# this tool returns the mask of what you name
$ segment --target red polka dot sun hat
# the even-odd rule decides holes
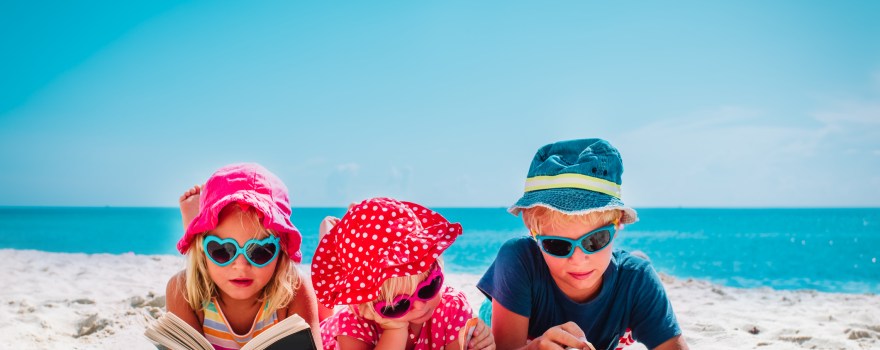
[[[316,295],[322,304],[331,308],[336,305],[358,304],[378,299],[379,288],[388,278],[415,275],[429,270],[436,260],[462,233],[461,224],[449,222],[439,214],[418,204],[387,198],[372,198],[364,201],[352,207],[332,230],[321,239],[312,260],[311,273]]]

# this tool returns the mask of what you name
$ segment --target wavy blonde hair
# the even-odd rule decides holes
[[[204,237],[211,232],[209,231],[196,237],[187,253],[187,261],[185,291],[185,297],[187,302],[193,310],[202,310],[212,298],[219,295],[217,286],[208,274],[207,266],[208,260],[203,248]],[[267,301],[269,310],[276,310],[287,306],[295,298],[295,292],[302,280],[296,268],[292,266],[288,253],[285,249],[281,249],[277,258],[277,263],[272,277],[263,289],[258,299],[260,302]],[[245,210],[241,209],[239,205],[229,205],[220,212],[221,219],[230,210],[240,210],[246,220],[253,220],[262,228],[260,221],[260,213],[250,206]],[[273,231],[264,228],[252,238],[261,239],[270,235],[277,236]]]
[[[591,226],[603,226],[620,220],[623,214],[621,210],[614,209],[601,211],[594,211],[583,214],[571,215],[542,206],[536,206],[522,210],[522,217],[524,222],[533,237],[540,234],[545,231],[554,229],[560,226],[573,223],[590,225]]]
[[[391,303],[397,295],[404,294],[410,294],[414,293],[419,284],[424,281],[435,268],[440,269],[442,274],[443,263],[442,259],[438,257],[435,263],[431,268],[424,272],[414,275],[394,277],[388,279],[380,286],[378,298],[376,300],[370,301],[356,305],[351,305],[350,307],[359,309],[361,313],[370,313],[373,317],[377,316],[375,312],[374,305],[382,300],[387,303]]]

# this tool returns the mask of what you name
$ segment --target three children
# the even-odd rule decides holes
[[[168,282],[168,309],[205,334],[217,349],[237,349],[258,333],[294,312],[310,323],[316,343],[328,349],[495,349],[611,349],[629,344],[633,338],[653,349],[688,349],[659,277],[648,261],[621,250],[612,250],[614,238],[625,225],[637,221],[637,212],[621,202],[620,189],[623,166],[618,150],[600,138],[556,142],[539,149],[530,166],[524,195],[508,210],[515,215],[521,214],[531,236],[512,239],[505,243],[477,286],[491,301],[491,331],[479,320],[470,341],[465,345],[460,332],[473,313],[463,293],[445,284],[441,255],[462,233],[461,226],[420,205],[387,198],[372,198],[351,207],[342,219],[323,226],[320,241],[311,263],[312,283],[305,281],[289,263],[300,261],[300,234],[289,221],[290,211],[286,188],[274,175],[256,164],[232,165],[218,170],[204,186],[188,190],[180,200],[186,231],[177,248],[188,257],[188,268]],[[318,325],[319,314],[316,298],[328,309],[344,304]]]

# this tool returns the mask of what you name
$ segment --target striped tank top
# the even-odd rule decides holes
[[[216,298],[212,298],[204,310],[204,320],[202,326],[205,337],[213,346],[215,350],[228,350],[239,349],[254,337],[272,326],[278,322],[276,312],[268,312],[268,302],[259,310],[250,331],[246,334],[242,335],[235,334],[229,325],[225,316],[217,303]]]

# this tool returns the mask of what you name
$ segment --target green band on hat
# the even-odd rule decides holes
[[[525,186],[525,192],[530,192],[549,189],[564,188],[573,188],[587,190],[602,193],[619,199],[621,196],[621,187],[616,183],[599,178],[573,173],[566,173],[552,176],[538,176],[527,178]]]

